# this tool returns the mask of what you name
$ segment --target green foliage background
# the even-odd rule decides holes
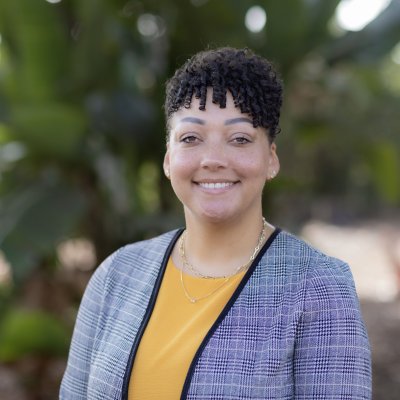
[[[0,248],[12,269],[12,283],[0,285],[0,361],[19,367],[28,357],[34,357],[37,380],[25,383],[38,398],[46,398],[39,380],[46,380],[47,366],[57,357],[64,360],[74,316],[88,274],[76,273],[73,278],[60,270],[56,249],[59,243],[70,238],[83,237],[92,240],[99,261],[122,244],[161,232],[182,224],[181,209],[161,171],[165,134],[162,108],[164,82],[183,61],[195,52],[209,46],[247,46],[275,62],[285,80],[285,99],[278,145],[282,168],[279,178],[266,190],[265,212],[274,223],[295,230],[309,218],[320,218],[341,223],[356,219],[397,215],[400,201],[399,167],[399,126],[400,68],[389,56],[400,39],[400,1],[394,0],[381,15],[360,32],[333,35],[332,19],[339,0],[261,0],[256,3],[267,10],[268,24],[259,34],[250,33],[244,26],[244,14],[256,2],[248,0],[167,0],[163,1],[65,0],[53,5],[43,0],[0,1]]]

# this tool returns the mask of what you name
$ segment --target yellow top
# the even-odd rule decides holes
[[[128,400],[176,400],[180,397],[190,364],[200,344],[239,284],[245,273],[244,271],[231,277],[226,283],[224,278],[210,279],[196,277],[183,273],[183,284],[191,297],[200,298],[214,291],[211,295],[192,304],[186,296],[183,289],[179,269],[175,266],[170,258],[163,278],[154,309],[138,348],[129,385]]]

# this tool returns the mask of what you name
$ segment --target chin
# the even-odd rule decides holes
[[[233,218],[235,216],[234,215],[226,211],[229,211],[225,209],[222,210],[203,210],[203,212],[199,215],[200,219],[201,219],[208,222],[209,223],[216,224],[225,222]]]

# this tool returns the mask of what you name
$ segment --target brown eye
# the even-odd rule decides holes
[[[184,137],[181,140],[181,142],[191,144],[189,143],[194,143],[199,139],[196,136],[192,135],[188,135]]]
[[[245,144],[250,143],[250,140],[246,137],[241,136],[234,138],[233,141],[238,144]]]

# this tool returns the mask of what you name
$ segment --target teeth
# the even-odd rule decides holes
[[[231,182],[222,182],[220,183],[200,183],[200,186],[207,189],[219,189],[228,187],[233,185],[233,183]]]

